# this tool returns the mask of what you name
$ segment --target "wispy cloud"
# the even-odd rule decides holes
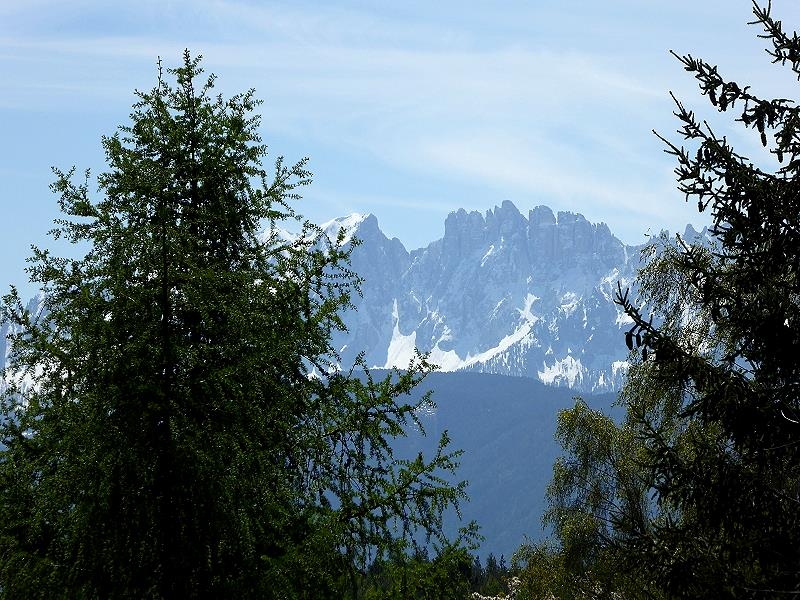
[[[125,114],[135,88],[146,89],[154,84],[156,56],[174,65],[185,46],[206,56],[206,69],[220,73],[219,88],[226,93],[254,87],[264,102],[264,137],[282,153],[284,146],[312,156],[321,173],[343,172],[335,181],[321,179],[315,185],[315,197],[324,198],[324,210],[362,210],[366,204],[402,220],[401,209],[432,215],[467,203],[487,207],[507,197],[522,206],[525,202],[557,204],[612,223],[612,229],[632,240],[653,221],[674,228],[693,216],[673,190],[672,164],[650,132],[654,127],[669,135],[673,129],[668,89],[696,99],[692,83],[666,51],[670,47],[733,62],[731,73],[737,77],[765,64],[754,32],[745,27],[750,4],[722,0],[646,3],[630,0],[602,4],[583,0],[506,2],[501,9],[494,3],[417,2],[387,3],[379,8],[353,2],[250,2],[243,0],[75,0],[33,0],[0,4],[0,109],[15,119],[29,110],[68,113],[94,138],[109,129],[96,116],[114,106],[114,114]],[[774,11],[788,22],[800,23],[800,5],[786,0],[773,0]],[[767,88],[774,83],[767,68],[752,73]],[[428,225],[410,220],[405,227],[418,233]]]

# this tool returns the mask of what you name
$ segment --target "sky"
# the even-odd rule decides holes
[[[509,199],[524,213],[538,205],[584,214],[592,222],[605,222],[623,242],[637,245],[661,230],[682,231],[688,222],[699,228],[709,222],[675,190],[674,163],[652,130],[678,141],[670,91],[725,133],[740,152],[757,160],[762,153],[756,137],[717,115],[670,51],[697,56],[719,65],[721,73],[766,97],[792,97],[798,83],[786,69],[771,65],[751,20],[751,0],[607,0],[589,0],[341,2],[226,0],[0,0],[0,293],[15,283],[26,296],[34,292],[24,271],[32,243],[67,255],[71,251],[46,237],[58,212],[57,199],[49,189],[53,167],[102,173],[105,166],[100,140],[128,122],[135,89],[150,90],[156,82],[158,57],[167,66],[179,66],[184,48],[202,56],[206,71],[218,75],[216,90],[227,96],[252,88],[263,102],[261,133],[272,154],[293,162],[307,155],[315,179],[295,208],[317,224],[352,212],[373,213],[387,236],[399,238],[410,250],[442,237],[447,213],[462,208],[484,212]],[[773,14],[790,30],[800,27],[800,4],[794,0],[772,0]]]

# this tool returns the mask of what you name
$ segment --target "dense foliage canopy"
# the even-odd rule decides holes
[[[712,218],[707,237],[691,239],[660,237],[646,249],[645,263],[633,292],[620,289],[617,301],[632,324],[625,337],[634,361],[620,400],[627,413],[621,424],[580,404],[561,415],[559,434],[568,455],[556,464],[550,491],[551,509],[547,516],[560,544],[555,548],[526,548],[518,560],[529,565],[539,555],[559,566],[559,597],[621,594],[625,597],[685,597],[773,598],[800,595],[800,270],[800,107],[786,99],[762,100],[749,88],[723,78],[718,68],[690,55],[676,56],[687,71],[695,75],[701,91],[720,113],[734,113],[737,122],[755,135],[767,151],[755,161],[736,152],[727,139],[675,99],[683,146],[662,138],[677,161],[678,188]],[[800,37],[786,34],[767,8],[754,4],[755,25],[762,27],[771,58],[800,80]],[[528,582],[531,589],[542,582],[533,575]]]
[[[212,95],[214,77],[201,80],[200,60],[186,52],[181,67],[159,72],[155,88],[139,94],[129,123],[103,142],[109,169],[97,178],[100,200],[91,200],[89,173],[77,184],[73,172],[56,171],[55,191],[64,215],[52,233],[87,251],[81,259],[66,259],[35,247],[29,272],[43,293],[39,309],[28,311],[14,289],[3,299],[2,318],[13,324],[0,427],[0,596],[12,598],[246,598],[341,597],[358,594],[360,575],[377,557],[407,554],[416,542],[435,541],[447,557],[460,550],[441,533],[441,512],[463,497],[463,486],[451,487],[440,476],[455,469],[457,458],[444,434],[435,457],[395,457],[390,442],[416,421],[417,406],[401,399],[432,368],[421,356],[405,370],[378,381],[338,369],[330,337],[359,282],[348,268],[348,251],[294,213],[298,188],[311,182],[304,160],[290,167],[278,158],[273,178],[266,175],[252,91],[226,99]],[[288,221],[301,229],[294,237],[281,232]]]

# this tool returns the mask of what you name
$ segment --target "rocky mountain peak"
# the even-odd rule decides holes
[[[351,330],[336,340],[337,348],[345,348],[341,359],[347,365],[350,351],[365,350],[368,363],[380,367],[404,367],[417,347],[445,370],[465,369],[533,377],[545,382],[585,390],[613,390],[621,381],[626,350],[619,332],[624,321],[613,301],[613,290],[618,280],[631,280],[640,252],[621,243],[604,223],[594,224],[578,213],[553,211],[544,205],[531,209],[526,218],[511,201],[505,201],[484,213],[459,209],[446,216],[444,237],[409,254],[398,240],[387,240],[373,218],[354,219],[355,233],[364,243],[353,251],[353,267],[365,280],[357,307],[345,320]]]
[[[364,280],[361,297],[354,296],[355,308],[342,316],[349,330],[335,334],[333,342],[344,366],[350,366],[358,353],[364,350],[368,364],[380,367],[405,367],[418,347],[445,371],[468,370],[532,377],[549,384],[567,386],[583,391],[613,391],[623,379],[627,351],[622,333],[627,323],[612,299],[617,282],[630,283],[638,266],[639,248],[624,246],[603,223],[594,224],[578,213],[553,211],[544,205],[532,208],[525,217],[512,202],[506,201],[485,212],[458,210],[447,216],[444,237],[409,253],[400,240],[384,235],[374,214],[353,214],[330,221],[321,226],[332,240],[341,234],[345,245],[356,237],[363,242],[352,251],[352,267]],[[5,358],[4,335],[9,327],[0,327],[0,369]],[[687,229],[686,238],[704,234]]]
[[[543,205],[539,205],[530,210],[528,219],[531,229],[550,227],[556,226],[556,217],[550,208]]]

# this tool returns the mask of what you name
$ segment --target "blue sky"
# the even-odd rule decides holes
[[[511,199],[523,213],[537,205],[582,213],[592,221],[605,221],[622,241],[640,244],[648,231],[681,230],[689,221],[700,227],[707,221],[674,190],[673,164],[650,129],[672,135],[675,128],[669,90],[711,118],[711,109],[668,50],[697,55],[719,65],[722,73],[767,96],[795,94],[797,82],[785,70],[770,66],[755,28],[745,24],[752,17],[750,0],[647,2],[643,0],[531,0],[524,2],[365,2],[258,2],[254,0],[7,0],[0,2],[0,290],[13,282],[29,293],[23,268],[31,243],[53,246],[45,236],[57,214],[56,198],[49,192],[50,167],[104,170],[100,139],[128,120],[134,89],[150,89],[155,82],[157,56],[168,65],[178,64],[184,47],[203,55],[206,70],[218,74],[218,89],[226,96],[253,87],[262,100],[262,134],[273,156],[284,155],[291,161],[309,155],[314,180],[298,210],[317,223],[352,212],[374,212],[387,235],[399,237],[410,250],[442,236],[445,215],[458,208],[484,211]],[[722,120],[718,126],[746,155],[760,156],[758,141]],[[773,0],[773,13],[790,28],[800,28],[800,2]]]

